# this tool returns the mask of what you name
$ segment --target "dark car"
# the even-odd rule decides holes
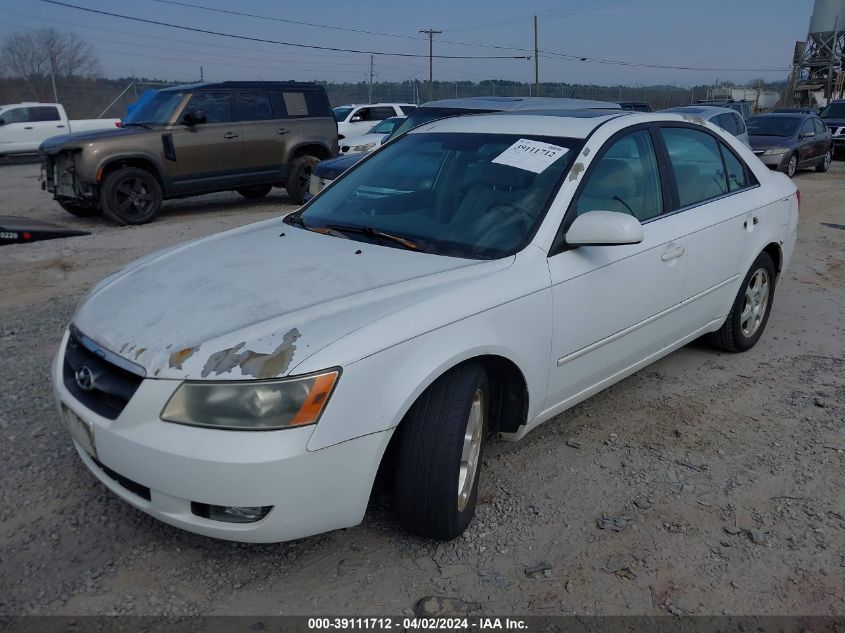
[[[819,109],[810,107],[789,107],[787,108],[776,108],[771,112],[776,113],[781,113],[804,114],[809,114],[817,116],[819,115]]]
[[[833,137],[835,152],[840,153],[845,150],[845,99],[833,102],[823,109],[819,115],[821,119],[827,126],[830,130]]]
[[[790,176],[794,176],[798,169],[814,167],[820,172],[825,172],[829,169],[833,152],[832,135],[827,126],[816,116],[804,114],[781,114],[771,113],[751,117],[747,122],[750,144],[755,154],[770,168],[777,169]]]
[[[751,104],[746,100],[739,100],[728,99],[724,100],[698,100],[697,105],[707,105],[732,109],[740,113],[743,119],[747,120],[751,115]]]
[[[41,144],[45,187],[66,211],[79,217],[92,217],[104,213],[122,224],[140,224],[153,220],[164,200],[232,190],[251,200],[266,196],[273,187],[285,187],[292,201],[301,203],[307,191],[312,168],[321,160],[337,154],[338,138],[337,129],[324,86],[314,83],[233,81],[175,86],[157,92],[123,119],[122,128],[51,137]]]
[[[652,108],[648,104],[644,102],[634,101],[619,101],[618,104],[623,110],[639,112],[652,112]]]
[[[472,97],[470,98],[446,99],[425,103],[413,111],[388,137],[392,139],[422,124],[433,120],[468,114],[477,114],[506,111],[522,111],[568,109],[620,109],[618,103],[568,98],[520,97]],[[309,197],[315,195],[336,178],[363,159],[367,154],[359,153],[343,155],[320,163],[313,170],[310,182]]]

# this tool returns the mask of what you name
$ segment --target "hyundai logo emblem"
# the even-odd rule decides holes
[[[75,380],[80,389],[84,391],[92,391],[94,387],[94,377],[92,371],[86,365],[80,365],[75,372]]]

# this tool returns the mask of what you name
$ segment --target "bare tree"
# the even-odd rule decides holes
[[[6,74],[23,78],[36,98],[42,98],[50,94],[51,73],[57,82],[77,77],[93,76],[98,74],[100,70],[98,59],[92,45],[73,33],[64,33],[52,28],[35,31],[14,33],[6,37],[0,48],[0,66]]]

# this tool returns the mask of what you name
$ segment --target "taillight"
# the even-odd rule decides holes
[[[800,214],[801,200],[801,194],[800,189],[796,189],[796,196],[798,207],[798,211]]]
[[[120,128],[122,128],[122,123],[121,121],[117,121],[116,123],[115,121],[115,127]]]

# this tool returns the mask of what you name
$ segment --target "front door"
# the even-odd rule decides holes
[[[231,93],[225,92],[198,92],[193,94],[178,118],[179,123],[171,130],[178,172],[174,184],[177,191],[209,191],[224,189],[237,182],[244,169],[244,159],[241,149],[241,125],[233,120]],[[188,113],[192,113],[197,121],[191,124],[181,123]]]
[[[657,355],[676,338],[676,308],[680,301],[686,264],[683,219],[677,214],[665,214],[671,207],[670,200],[665,200],[652,132],[643,128],[612,139],[590,167],[567,215],[564,227],[577,215],[595,210],[612,211],[631,214],[643,223],[644,240],[640,244],[616,246],[588,246],[567,250],[549,258],[553,298],[553,341],[549,386],[545,408],[559,410],[576,403],[635,369],[637,365]]]

